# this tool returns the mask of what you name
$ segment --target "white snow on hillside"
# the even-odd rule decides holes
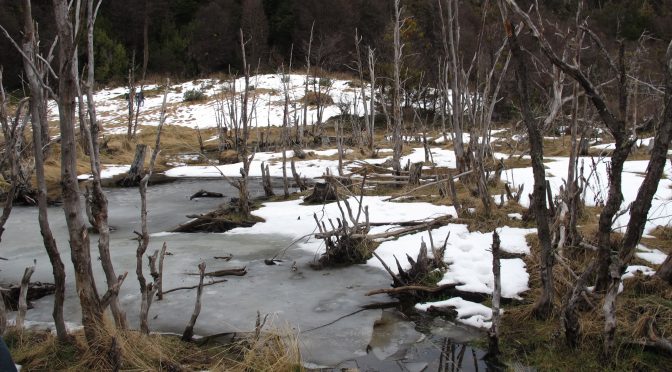
[[[165,123],[193,128],[209,128],[217,126],[216,111],[216,98],[231,91],[230,82],[217,79],[201,79],[178,84],[171,84],[167,96],[167,102],[170,110]],[[254,87],[250,92],[249,108],[252,127],[281,126],[283,119],[285,85],[281,74],[254,75],[250,79],[250,85]],[[350,82],[345,80],[315,79],[308,77],[309,91],[320,91],[329,95],[333,103],[324,105],[322,117],[323,122],[342,113],[340,106],[349,113],[362,115],[363,106],[359,89],[350,86]],[[94,95],[99,122],[103,125],[106,134],[123,133],[127,122],[128,102],[125,96],[128,92],[128,87],[104,88]],[[153,84],[143,87],[145,98],[138,117],[138,125],[158,125],[163,97],[163,87]],[[303,123],[303,106],[301,102],[304,94],[306,75],[287,75],[288,96],[290,100],[289,115],[293,122]],[[206,100],[194,102],[184,102],[184,93],[191,90],[200,90],[207,96]],[[309,106],[306,117],[309,125],[318,121],[317,106]],[[240,94],[245,88],[244,78],[238,78],[235,82],[235,90],[238,94],[237,110],[240,110]],[[58,120],[58,111],[52,108],[50,120]],[[228,107],[224,107],[224,112],[228,117]],[[51,108],[56,106],[52,101]]]

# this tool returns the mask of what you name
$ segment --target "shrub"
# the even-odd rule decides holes
[[[320,78],[319,81],[319,85],[323,87],[329,87],[333,85],[333,81],[329,78]]]
[[[203,91],[199,89],[193,89],[186,91],[183,95],[183,101],[186,102],[192,102],[204,100],[206,97]]]

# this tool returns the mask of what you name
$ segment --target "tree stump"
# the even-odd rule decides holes
[[[329,183],[316,183],[311,194],[304,199],[304,203],[311,204],[319,204],[336,201],[338,198],[336,189]]]
[[[134,159],[130,169],[126,176],[119,181],[117,185],[124,187],[131,187],[138,186],[143,175],[144,171],[144,164],[146,155],[147,145],[143,144],[137,144]]]
[[[418,162],[410,165],[409,170],[410,174],[409,179],[409,185],[419,185],[422,172],[423,162]]]

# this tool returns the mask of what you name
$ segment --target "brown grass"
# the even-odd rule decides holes
[[[111,348],[112,338],[121,352],[121,369],[140,371],[169,370],[255,371],[302,371],[298,341],[292,332],[276,331],[263,332],[257,338],[253,335],[244,335],[239,340],[229,344],[209,343],[201,345],[181,341],[179,336],[153,334],[148,336],[136,331],[121,331],[107,324],[102,331],[105,341],[100,344],[100,349],[93,351],[87,347],[82,330],[75,332],[72,341],[62,345],[49,331],[22,331],[12,328],[5,337],[15,362],[23,366],[24,371],[50,370],[69,371],[93,370],[100,371],[112,369],[106,354]]]
[[[555,311],[550,320],[537,320],[532,314],[533,303],[540,293],[539,260],[539,244],[535,234],[526,236],[532,253],[524,259],[530,275],[529,285],[531,290],[526,293],[522,302],[513,304],[505,309],[500,330],[505,358],[518,361],[542,370],[562,371],[567,370],[593,370],[597,371],[620,370],[663,370],[672,363],[672,357],[634,345],[629,341],[640,339],[644,319],[654,319],[662,337],[672,338],[672,288],[658,278],[637,276],[624,282],[624,291],[619,296],[617,302],[617,322],[616,349],[613,355],[606,359],[601,355],[604,323],[601,298],[591,296],[594,308],[580,313],[579,319],[582,335],[578,349],[572,349],[566,345],[559,314],[563,302],[563,298],[573,285],[574,277],[564,265],[556,264],[554,268],[556,294],[554,303]],[[573,250],[569,249],[565,251],[566,262],[573,272],[578,273],[582,272],[592,258],[593,252],[580,249]]]

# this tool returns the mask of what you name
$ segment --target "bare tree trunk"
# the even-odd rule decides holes
[[[65,269],[48,221],[47,198],[47,191],[44,167],[44,127],[48,128],[48,121],[46,115],[46,101],[44,95],[44,90],[40,82],[45,76],[40,77],[29,64],[36,62],[35,53],[38,36],[34,28],[31,9],[31,4],[30,0],[24,0],[24,34],[23,49],[24,53],[31,61],[24,61],[24,70],[29,84],[31,95],[31,118],[33,141],[33,148],[37,187],[38,221],[45,248],[52,266],[55,288],[54,298],[53,317],[58,339],[63,342],[67,340],[68,336],[63,314],[63,306],[65,294]],[[46,136],[48,142],[48,132]]]
[[[400,174],[401,168],[400,160],[403,148],[402,134],[401,134],[403,123],[402,119],[401,98],[401,78],[400,78],[402,58],[403,46],[401,42],[401,33],[400,31],[403,26],[404,20],[401,18],[403,9],[400,5],[400,0],[394,0],[394,81],[393,102],[392,106],[394,124],[393,125],[393,152],[392,165],[396,174]]]
[[[156,282],[155,287],[156,285],[157,300],[162,300],[163,298],[163,268],[164,260],[166,252],[166,245],[164,241],[164,245],[159,256],[159,257],[158,280],[155,279]]]
[[[541,250],[540,265],[540,273],[542,284],[542,293],[535,306],[535,314],[541,318],[546,318],[551,315],[553,308],[554,287],[553,276],[553,261],[550,232],[548,221],[548,214],[545,199],[545,191],[546,187],[545,170],[543,162],[543,139],[538,127],[531,113],[529,98],[527,67],[525,58],[517,39],[515,29],[511,22],[507,21],[505,25],[510,48],[512,53],[516,68],[519,95],[521,100],[521,107],[523,114],[523,120],[527,128],[530,145],[530,152],[534,179],[533,204],[537,225],[539,242]]]
[[[499,346],[500,305],[501,297],[501,277],[500,256],[500,239],[498,234],[495,230],[493,233],[492,253],[493,259],[493,265],[492,267],[494,279],[494,284],[492,302],[492,324],[490,329],[488,332],[489,345],[488,350],[488,357],[496,359],[500,353]]]
[[[238,152],[243,162],[243,168],[240,169],[241,177],[238,181],[239,201],[239,210],[245,217],[249,217],[251,213],[249,203],[249,195],[247,185],[250,164],[254,155],[248,158],[248,151],[247,147],[249,136],[249,123],[248,108],[250,84],[249,85],[250,75],[250,68],[247,63],[245,47],[246,43],[242,29],[240,29],[240,41],[243,63],[245,85],[242,97],[240,121],[242,128],[242,142]]]
[[[670,284],[672,285],[672,253],[670,253],[660,267],[656,274],[658,277],[666,281]]]
[[[4,299],[4,295],[3,291],[0,290],[0,337],[3,337],[7,328],[7,320],[5,304]]]
[[[108,203],[101,182],[101,166],[98,142],[98,136],[99,128],[97,120],[94,98],[94,86],[95,82],[94,75],[95,67],[94,54],[94,28],[96,15],[94,9],[93,1],[87,1],[87,78],[84,84],[86,93],[89,122],[89,127],[83,118],[80,119],[80,125],[88,146],[93,182],[91,205],[91,210],[95,224],[94,226],[99,233],[98,246],[101,262],[106,278],[108,290],[112,291],[118,285],[118,278],[113,265],[109,245],[109,238],[110,230],[108,222]],[[117,296],[113,296],[110,301],[111,310],[117,327],[121,329],[127,328],[126,315],[119,303]],[[80,91],[80,113],[84,104]]]
[[[441,0],[438,1],[442,27],[442,31],[444,51],[446,61],[445,74],[446,80],[450,79],[450,82],[445,81],[444,92],[446,104],[450,99],[450,106],[452,117],[452,124],[454,136],[453,143],[456,158],[458,173],[461,173],[467,170],[469,166],[463,142],[463,128],[462,117],[464,109],[462,101],[462,93],[459,80],[460,74],[460,63],[458,59],[457,50],[459,43],[459,16],[457,12],[457,0],[448,0],[447,16],[448,20],[448,30],[446,31]],[[448,92],[450,85],[450,96]]]
[[[368,62],[371,88],[370,107],[369,111],[370,113],[369,125],[368,129],[369,133],[369,149],[373,155],[374,144],[375,138],[374,139],[375,129],[375,94],[376,89],[375,66],[376,61],[375,57],[374,50],[369,47],[368,50]]]
[[[625,235],[622,241],[620,251],[620,258],[624,265],[632,259],[645,227],[652,200],[658,188],[659,181],[662,177],[667,159],[669,146],[672,139],[672,42],[669,43],[667,51],[665,70],[665,92],[663,116],[659,126],[656,131],[656,136],[644,179],[638,191],[637,196],[630,209],[630,218]]]
[[[270,175],[269,166],[262,162],[261,165],[262,180],[262,184],[265,194],[266,197],[272,197],[274,194]]]
[[[598,243],[598,261],[596,290],[605,291],[610,283],[611,245],[611,234],[613,219],[618,211],[623,200],[621,189],[623,166],[635,141],[628,138],[625,126],[625,114],[627,110],[627,78],[625,68],[625,55],[623,43],[619,51],[619,68],[609,56],[607,57],[610,67],[618,76],[618,97],[620,117],[615,115],[607,104],[603,96],[578,66],[570,65],[556,55],[548,42],[534,24],[527,13],[522,10],[514,0],[505,0],[509,5],[530,29],[533,37],[537,39],[542,51],[551,62],[569,76],[579,83],[592,103],[601,119],[615,140],[616,145],[611,157],[611,167],[609,173],[609,190],[606,204],[600,214],[597,237]],[[591,34],[602,51],[606,54],[603,45]]]
[[[35,270],[35,266],[31,266],[26,268],[22,277],[18,302],[18,311],[15,322],[16,326],[19,330],[23,329],[26,313],[28,309],[27,298],[28,287],[31,277]]]
[[[306,72],[304,90],[304,97],[307,98],[308,94],[309,78],[310,74],[311,60],[311,53],[313,38],[314,26],[315,22],[312,22],[308,46],[308,50],[306,56]],[[307,120],[308,100],[304,99],[303,108],[303,130],[305,134],[307,124]],[[313,126],[313,135],[315,132],[315,126]],[[290,71],[291,74],[291,68]]]
[[[134,128],[133,121],[135,109],[136,84],[135,79],[135,52],[133,52],[128,74],[128,84],[129,90],[127,95],[128,99],[127,129],[127,139],[132,139],[134,132]]]
[[[132,163],[128,173],[125,178],[121,182],[123,186],[133,186],[138,185],[143,177],[144,164],[145,162],[147,146],[146,144],[137,144],[135,150],[134,159]]]
[[[201,307],[201,299],[203,288],[203,282],[205,274],[205,270],[206,266],[205,262],[201,262],[198,266],[199,272],[199,283],[197,291],[197,295],[194,310],[192,315],[183,333],[182,337],[182,341],[191,341],[193,337],[193,329],[200,313]]]
[[[76,46],[74,42],[74,33],[73,26],[70,20],[70,12],[67,0],[53,0],[55,21],[59,40],[58,46],[59,72],[58,99],[61,139],[61,179],[63,206],[68,230],[77,291],[80,301],[82,312],[82,322],[87,341],[91,348],[98,348],[101,336],[99,329],[103,320],[103,311],[92,271],[89,241],[88,233],[82,217],[76,167],[77,155],[74,129],[75,125],[75,107],[74,103],[77,96],[77,83],[78,79]]]
[[[140,328],[142,333],[149,334],[148,315],[149,310],[154,295],[158,289],[156,282],[160,280],[158,277],[154,277],[154,283],[148,284],[144,276],[142,267],[142,259],[149,245],[150,238],[147,223],[147,203],[146,190],[153,171],[156,159],[160,150],[160,140],[162,129],[166,116],[166,106],[169,83],[167,83],[164,93],[160,117],[154,149],[151,157],[148,171],[140,181],[139,190],[141,201],[141,233],[136,233],[138,236],[138,247],[136,251],[136,273],[139,283],[141,295]],[[156,256],[154,259],[150,259],[150,270],[155,271],[155,264]],[[165,242],[162,251],[165,252]]]

